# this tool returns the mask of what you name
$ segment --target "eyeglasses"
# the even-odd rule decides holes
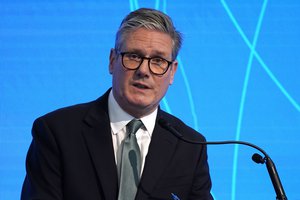
[[[128,52],[121,52],[115,51],[122,56],[122,63],[124,67],[125,68],[129,70],[135,70],[139,68],[145,59],[148,60],[148,65],[150,72],[156,75],[162,75],[166,73],[169,67],[173,62],[171,62],[163,58],[159,57],[144,57],[139,55],[139,54]]]

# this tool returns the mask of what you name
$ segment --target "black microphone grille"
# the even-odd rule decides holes
[[[260,154],[257,153],[253,154],[252,159],[253,161],[259,164],[260,162],[260,164],[264,164],[265,162],[264,158],[260,155]]]

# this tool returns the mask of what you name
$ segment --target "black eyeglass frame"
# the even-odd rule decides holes
[[[150,72],[155,75],[159,75],[160,76],[165,74],[168,70],[170,66],[174,61],[175,60],[171,61],[168,61],[168,60],[158,56],[154,57],[148,57],[142,56],[136,53],[130,52],[124,52],[116,51],[116,53],[122,56],[122,63],[123,67],[127,69],[128,70],[137,70],[141,65],[144,61],[144,60],[148,60],[148,67]],[[150,60],[152,59],[156,59],[154,58],[158,58],[163,60],[167,62],[168,64],[168,65],[163,73],[156,73],[152,71],[150,65]],[[125,54],[134,54],[138,55],[141,59],[141,61],[139,65],[135,68],[134,69],[126,67],[124,64],[124,58],[123,60]]]

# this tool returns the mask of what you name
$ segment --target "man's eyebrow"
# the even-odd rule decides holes
[[[163,56],[165,57],[168,56],[167,53],[159,51],[154,51],[152,54],[152,55]]]
[[[139,49],[130,49],[132,50],[128,50],[125,52],[135,53],[140,55],[144,55],[143,51]]]
[[[148,56],[153,57],[160,57],[166,59],[167,59],[168,55],[165,53],[161,51],[158,50],[151,52],[152,53]],[[125,52],[135,53],[138,54],[142,56],[146,56],[146,54],[143,50],[139,49],[131,49]]]
[[[172,55],[170,55],[164,52],[159,51],[155,51],[151,53],[150,57],[159,57],[165,59],[169,61],[171,60],[172,62]]]

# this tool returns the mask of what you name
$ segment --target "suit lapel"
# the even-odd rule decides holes
[[[118,188],[118,184],[117,171],[114,156],[113,146],[112,141],[110,123],[109,118],[107,110],[107,106],[108,92],[97,100],[86,116],[85,120],[85,125],[83,131],[83,135],[85,139],[90,155],[92,161],[94,165],[101,187],[102,192],[104,193],[105,199],[109,199],[112,200],[117,199]]]
[[[97,100],[84,119],[85,122],[83,130],[83,135],[98,177],[101,188],[99,188],[104,195],[105,199],[116,200],[118,193],[118,180],[112,141],[110,123],[108,113],[108,97],[109,91]],[[136,199],[144,199],[151,194],[157,182],[163,173],[166,167],[170,161],[175,151],[178,139],[175,137],[168,131],[163,128],[156,122],[148,152]],[[163,112],[159,110],[157,120],[159,119]]]
[[[139,187],[139,190],[136,199],[143,199],[147,196],[151,194],[153,189],[157,182],[160,178],[163,173],[166,166],[167,166],[175,152],[176,146],[178,139],[169,132],[161,127],[157,122],[155,128],[152,135],[151,141],[146,159],[144,168]]]

